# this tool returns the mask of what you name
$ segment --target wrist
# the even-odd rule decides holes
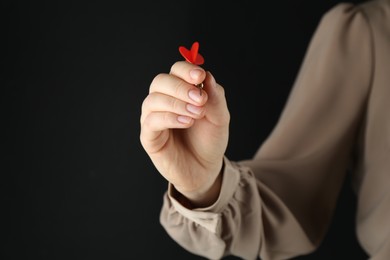
[[[204,188],[204,190],[200,191],[187,192],[181,191],[175,188],[176,192],[175,196],[178,201],[184,206],[190,209],[197,208],[202,208],[210,206],[216,202],[219,196],[222,184],[223,172],[223,162],[219,172],[216,176],[216,178],[212,181],[210,186]]]

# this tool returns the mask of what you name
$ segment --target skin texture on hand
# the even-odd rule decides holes
[[[165,179],[174,185],[177,191],[186,197],[196,206],[206,206],[216,200],[221,182],[220,174],[228,140],[230,115],[227,106],[223,88],[217,83],[210,72],[206,72],[200,67],[181,60],[173,65],[169,74],[158,74],[151,83],[149,93],[143,102],[140,121],[141,125],[140,141],[156,168]],[[201,95],[195,85],[204,82],[204,88]]]

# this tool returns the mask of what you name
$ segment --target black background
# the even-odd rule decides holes
[[[2,53],[1,87],[2,123],[3,170],[1,174],[2,228],[2,259],[202,259],[183,250],[168,236],[159,224],[159,213],[167,183],[154,168],[139,142],[139,120],[141,104],[148,92],[149,84],[157,73],[167,72],[175,61],[182,59],[178,51],[178,45],[190,47],[193,41],[200,41],[200,52],[205,58],[204,68],[211,71],[225,89],[231,115],[230,140],[226,155],[233,160],[250,158],[275,125],[295,78],[311,37],[323,13],[340,1],[329,0],[273,1],[258,2],[242,1],[226,1],[215,3],[203,1],[90,1],[2,2],[2,41],[7,47]],[[354,226],[355,202],[348,183],[345,184],[330,231],[318,251],[302,259],[367,259],[355,239]]]

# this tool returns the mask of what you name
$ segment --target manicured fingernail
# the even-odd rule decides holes
[[[192,69],[190,72],[190,77],[195,80],[198,80],[202,73],[202,70],[198,69]]]
[[[190,117],[186,116],[181,116],[181,115],[177,117],[177,120],[181,123],[187,124],[191,122],[192,119]]]
[[[201,114],[203,109],[200,107],[195,106],[191,104],[187,104],[186,107],[186,109],[190,112],[194,114],[199,115]]]
[[[199,90],[193,90],[195,89],[191,90],[190,90],[188,94],[190,98],[194,101],[199,103],[200,101],[201,103],[202,97],[200,95],[200,94]]]

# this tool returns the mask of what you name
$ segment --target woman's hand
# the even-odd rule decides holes
[[[173,65],[169,74],[160,74],[155,77],[150,86],[149,93],[142,105],[140,140],[142,144],[158,171],[182,194],[199,206],[205,206],[215,201],[219,193],[220,181],[219,177],[223,163],[223,157],[227,146],[230,115],[227,106],[223,88],[218,84],[210,73],[197,66],[181,60]],[[199,89],[194,85],[203,82],[202,96]]]

